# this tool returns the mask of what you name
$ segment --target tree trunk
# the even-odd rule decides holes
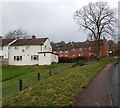
[[[98,39],[97,44],[97,60],[101,59],[100,58],[100,41]]]

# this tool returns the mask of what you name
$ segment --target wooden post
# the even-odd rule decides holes
[[[51,71],[51,69],[49,69],[49,76],[52,76]]]
[[[40,79],[40,73],[38,73],[38,82]]]
[[[20,78],[19,83],[19,91],[22,91],[23,90],[22,81]]]

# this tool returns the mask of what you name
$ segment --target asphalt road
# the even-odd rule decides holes
[[[111,94],[113,103],[113,106],[119,106],[120,108],[120,60],[118,63],[114,65],[110,71],[109,78],[109,82]]]

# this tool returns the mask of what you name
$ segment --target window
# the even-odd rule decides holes
[[[59,52],[62,53],[62,51]]]
[[[0,46],[0,50],[3,50],[3,46]]]
[[[0,56],[0,59],[4,58],[4,56]]]
[[[72,49],[72,51],[75,51],[77,49]]]
[[[22,60],[22,56],[14,56],[14,61],[21,61]]]
[[[80,51],[83,51],[83,48],[80,48]]]
[[[79,56],[83,56],[83,54],[79,54]]]
[[[73,57],[77,55],[73,54]]]
[[[93,47],[89,47],[89,50],[93,49],[91,48]]]
[[[26,49],[29,49],[31,47],[28,45],[26,45]]]
[[[47,48],[46,44],[45,46],[45,50]]]
[[[39,58],[39,56],[37,55],[31,55],[31,60],[38,60]]]
[[[65,55],[65,57],[68,57],[68,55]]]
[[[18,49],[18,46],[13,47],[16,49]]]
[[[65,51],[66,54],[68,51]]]
[[[92,55],[92,53],[89,53],[89,55]]]
[[[63,55],[60,55],[60,57],[63,57]]]
[[[46,56],[45,52],[44,55],[45,56]]]

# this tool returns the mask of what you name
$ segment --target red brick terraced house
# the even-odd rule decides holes
[[[65,47],[61,48],[62,47],[53,47],[54,54],[55,53],[59,55],[59,57],[68,57],[70,58],[81,57],[79,56],[87,58],[94,57],[96,57],[97,54],[96,53],[97,41],[89,41],[87,38],[87,41],[83,42],[73,42]],[[107,57],[108,55],[109,50],[109,46],[108,41],[104,38],[100,40],[100,57]]]

